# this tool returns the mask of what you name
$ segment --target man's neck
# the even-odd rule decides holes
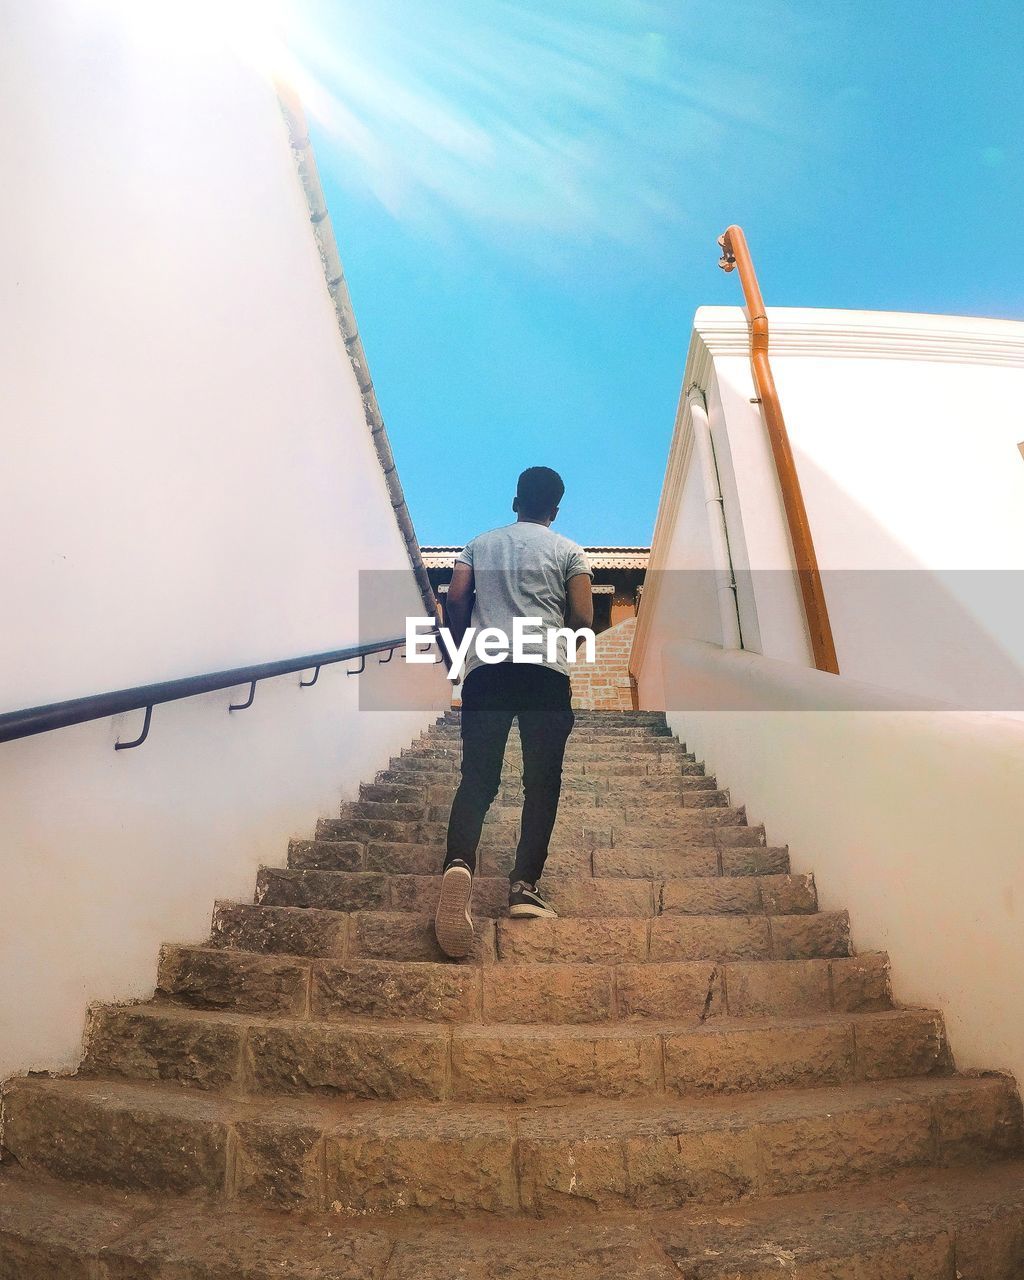
[[[546,527],[550,527],[551,523],[551,519],[532,518],[519,515],[517,519],[517,523],[531,523],[540,525]]]

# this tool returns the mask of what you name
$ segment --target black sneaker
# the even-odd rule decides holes
[[[455,860],[445,869],[442,879],[440,896],[435,917],[435,931],[438,944],[443,952],[451,958],[463,958],[473,950],[475,935],[470,908],[471,904],[473,875],[467,863],[461,860]]]
[[[536,886],[523,881],[517,881],[510,884],[509,907],[509,916],[520,918],[557,918],[557,913],[539,893]]]

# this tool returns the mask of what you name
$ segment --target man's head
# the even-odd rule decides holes
[[[526,469],[518,479],[516,498],[513,503],[513,510],[521,520],[550,524],[557,514],[560,501],[564,493],[564,484],[558,473],[548,467],[538,466]]]

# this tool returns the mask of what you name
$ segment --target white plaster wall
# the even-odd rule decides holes
[[[853,678],[984,709],[1024,709],[1024,618],[1019,577],[1024,567],[1024,464],[1017,446],[1024,437],[1024,323],[971,318],[769,308],[772,362],[815,542],[841,670]],[[721,415],[712,421],[720,463],[731,477],[725,510],[735,553],[752,567],[761,652],[791,661],[810,662],[798,595],[779,573],[792,561],[773,459],[754,396],[742,313],[728,308],[701,308],[694,325],[710,346],[714,399]]]
[[[357,615],[359,569],[392,569],[391,634],[403,633],[405,613],[423,611],[363,419],[359,392],[338,332],[274,92],[194,6],[195,28],[187,40],[151,39],[126,17],[132,7],[70,0],[3,1],[0,82],[4,199],[0,204],[0,384],[4,389],[4,465],[0,474],[0,592],[6,615],[0,635],[0,711],[341,646],[367,638]],[[155,709],[150,740],[138,751],[114,753],[114,738],[136,736],[142,713],[0,746],[0,850],[4,926],[0,938],[0,1073],[74,1065],[87,1000],[138,997],[152,989],[160,942],[203,938],[216,896],[249,897],[259,861],[282,862],[289,834],[307,833],[430,719],[449,696],[438,667],[396,673],[397,662],[369,678],[407,680],[420,709],[359,714],[356,681],[334,667],[301,692],[296,675],[260,685],[252,709],[228,715],[226,692]]]
[[[849,909],[857,949],[889,951],[897,1000],[943,1010],[958,1067],[1004,1069],[1024,1080],[1024,1021],[1019,1000],[1024,973],[1024,865],[1020,857],[1020,833],[1024,826],[1024,791],[1020,786],[1024,725],[999,716],[921,708],[913,711],[887,691],[754,655],[693,642],[666,646],[659,655],[670,725],[746,809],[750,823],[765,822],[769,844],[788,844],[794,871],[815,873],[823,909]],[[715,705],[745,709],[708,710]]]

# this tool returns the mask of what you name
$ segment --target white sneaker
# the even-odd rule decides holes
[[[435,917],[435,931],[438,944],[442,951],[451,958],[463,958],[472,951],[475,943],[475,933],[470,910],[471,906],[473,876],[469,866],[459,859],[448,866],[443,875],[440,896]]]

